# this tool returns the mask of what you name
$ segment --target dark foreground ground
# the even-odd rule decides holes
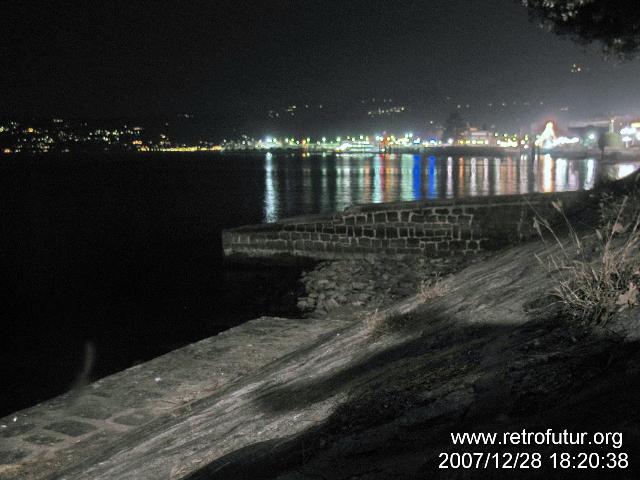
[[[512,262],[531,251],[518,249],[500,258],[494,272],[470,279],[471,271],[459,275],[465,279],[457,290],[467,290],[457,300],[454,294],[391,320],[402,339],[326,375],[314,376],[271,391],[256,400],[263,410],[293,416],[299,407],[315,405],[341,393],[346,396],[326,420],[292,437],[255,442],[220,458],[187,478],[191,480],[234,478],[260,479],[285,478],[365,479],[418,478],[640,478],[640,344],[638,340],[640,317],[636,311],[616,319],[608,329],[588,331],[563,318],[557,309],[536,297],[542,280],[527,261]],[[549,445],[453,446],[451,432],[519,432],[533,432],[589,432],[586,444],[578,446]],[[479,468],[454,468],[456,455],[447,463],[444,453],[499,453],[497,469],[494,456],[485,469],[483,456]],[[619,432],[622,445],[595,446],[587,443],[595,432]],[[628,468],[608,468],[624,457],[629,459]],[[569,453],[569,461],[560,464],[560,454]],[[539,455],[540,468],[527,461]]]
[[[560,320],[536,320],[518,329],[479,326],[440,332],[435,339],[420,337],[385,351],[332,377],[308,382],[305,392],[294,389],[284,389],[262,400],[263,408],[283,413],[306,397],[310,402],[319,400],[361,376],[369,376],[370,384],[356,386],[325,423],[290,439],[258,442],[223,457],[187,478],[192,479],[250,478],[255,479],[290,478],[363,479],[408,478],[595,478],[637,478],[640,474],[638,454],[640,443],[640,348],[636,342],[623,344],[613,339],[595,339],[570,330]],[[549,429],[558,432],[620,432],[623,446],[565,445],[453,446],[450,437],[452,432],[545,432]],[[453,468],[461,462],[443,455],[451,452],[483,454],[499,453],[498,468],[494,456],[485,467],[486,457],[481,457],[480,467]],[[630,460],[626,469],[607,468],[625,457]],[[569,452],[571,460],[561,466],[560,456]],[[433,347],[437,341],[446,341],[448,348]],[[558,456],[555,468],[553,454]]]

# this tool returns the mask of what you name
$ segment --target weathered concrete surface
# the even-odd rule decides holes
[[[370,332],[356,326],[342,337],[355,352],[344,352],[338,341],[324,346],[299,376],[252,397],[260,413],[305,418],[332,399],[338,404],[328,419],[288,438],[277,435],[270,439],[256,437],[188,477],[192,480],[237,478],[268,479],[322,478],[326,479],[449,478],[576,478],[568,472],[551,469],[550,454],[562,452],[625,452],[634,457],[640,443],[640,347],[637,342],[640,316],[637,310],[630,312],[624,324],[636,333],[624,339],[606,330],[587,331],[558,317],[552,305],[538,300],[554,281],[539,266],[532,255],[542,251],[536,244],[516,248],[479,266],[473,266],[453,277],[448,295],[422,306],[412,299],[394,306],[396,311],[411,313],[395,329],[372,344]],[[577,432],[622,432],[624,440],[622,448],[584,446],[575,448],[566,446],[452,447],[450,432],[498,432],[545,431],[549,428]],[[478,469],[439,470],[439,452],[540,452],[545,468],[524,470]],[[625,469],[580,471],[578,478],[639,478],[638,461]],[[617,324],[608,326],[621,332]]]
[[[61,472],[77,464],[100,458],[109,449],[127,445],[125,438],[136,438],[137,432],[148,431],[151,425],[162,424],[175,418],[189,416],[194,402],[223,390],[230,384],[317,340],[343,324],[341,318],[329,319],[323,324],[300,320],[265,317],[247,323],[106,378],[85,387],[0,419],[0,479],[26,479],[59,478]]]
[[[623,431],[629,450],[638,446],[640,356],[637,344],[613,337],[589,334],[555,319],[552,308],[534,303],[554,281],[533,258],[542,248],[538,243],[516,247],[487,261],[467,268],[449,279],[449,293],[424,305],[416,297],[400,302],[384,312],[341,315],[337,312],[317,320],[260,319],[101,381],[81,391],[58,398],[5,419],[0,450],[0,478],[128,479],[213,478],[428,478],[437,474],[443,478],[466,477],[470,472],[437,470],[437,452],[451,450],[449,432],[456,431],[536,428],[540,430],[562,426],[579,432],[594,427],[606,431]],[[394,319],[402,313],[400,325],[378,335],[372,328],[384,317]],[[637,478],[631,469],[616,472],[618,478]],[[486,472],[479,478],[503,478],[495,472]]]

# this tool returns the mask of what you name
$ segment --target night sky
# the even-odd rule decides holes
[[[578,115],[621,113],[640,108],[640,60],[619,64],[604,61],[596,47],[588,50],[529,23],[527,10],[514,0],[473,1],[469,0],[363,0],[154,1],[52,2],[44,9],[41,2],[3,2],[1,55],[0,100],[2,115],[41,116],[53,115],[102,118],[121,116],[171,115],[184,112],[230,118],[237,121],[300,102],[346,105],[359,99],[386,98],[415,105],[414,113],[443,117],[459,104],[480,110],[491,102],[546,102],[557,106],[565,104]],[[580,74],[570,73],[573,62],[585,69]]]

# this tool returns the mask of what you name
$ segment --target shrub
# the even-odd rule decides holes
[[[625,196],[618,200],[612,197],[604,199],[601,208],[601,225],[596,229],[595,234],[588,237],[580,237],[565,214],[561,202],[553,202],[553,207],[563,216],[568,229],[568,241],[563,242],[546,220],[538,216],[534,220],[534,227],[542,239],[546,242],[543,231],[549,232],[558,248],[544,260],[537,256],[538,260],[558,279],[558,283],[554,288],[552,293],[561,302],[567,313],[583,322],[593,324],[605,324],[612,315],[621,310],[637,304],[638,287],[640,283],[640,204],[635,201],[629,202],[629,197]]]
[[[417,297],[423,304],[430,300],[444,296],[448,292],[449,288],[447,284],[443,282],[439,276],[435,276],[434,278],[425,279],[421,281],[418,292]]]

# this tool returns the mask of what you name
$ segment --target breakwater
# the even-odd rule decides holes
[[[532,219],[537,215],[553,220],[559,215],[552,205],[552,201],[560,201],[567,208],[579,208],[589,202],[589,194],[584,192],[564,192],[556,194],[511,195],[505,196],[357,205],[332,215],[310,215],[281,220],[275,223],[246,226],[225,231],[223,235],[223,247],[226,258],[237,261],[263,259],[283,262],[298,258],[328,260],[379,255],[411,255],[434,258],[474,254],[484,251],[496,250],[532,237],[536,234]]]

